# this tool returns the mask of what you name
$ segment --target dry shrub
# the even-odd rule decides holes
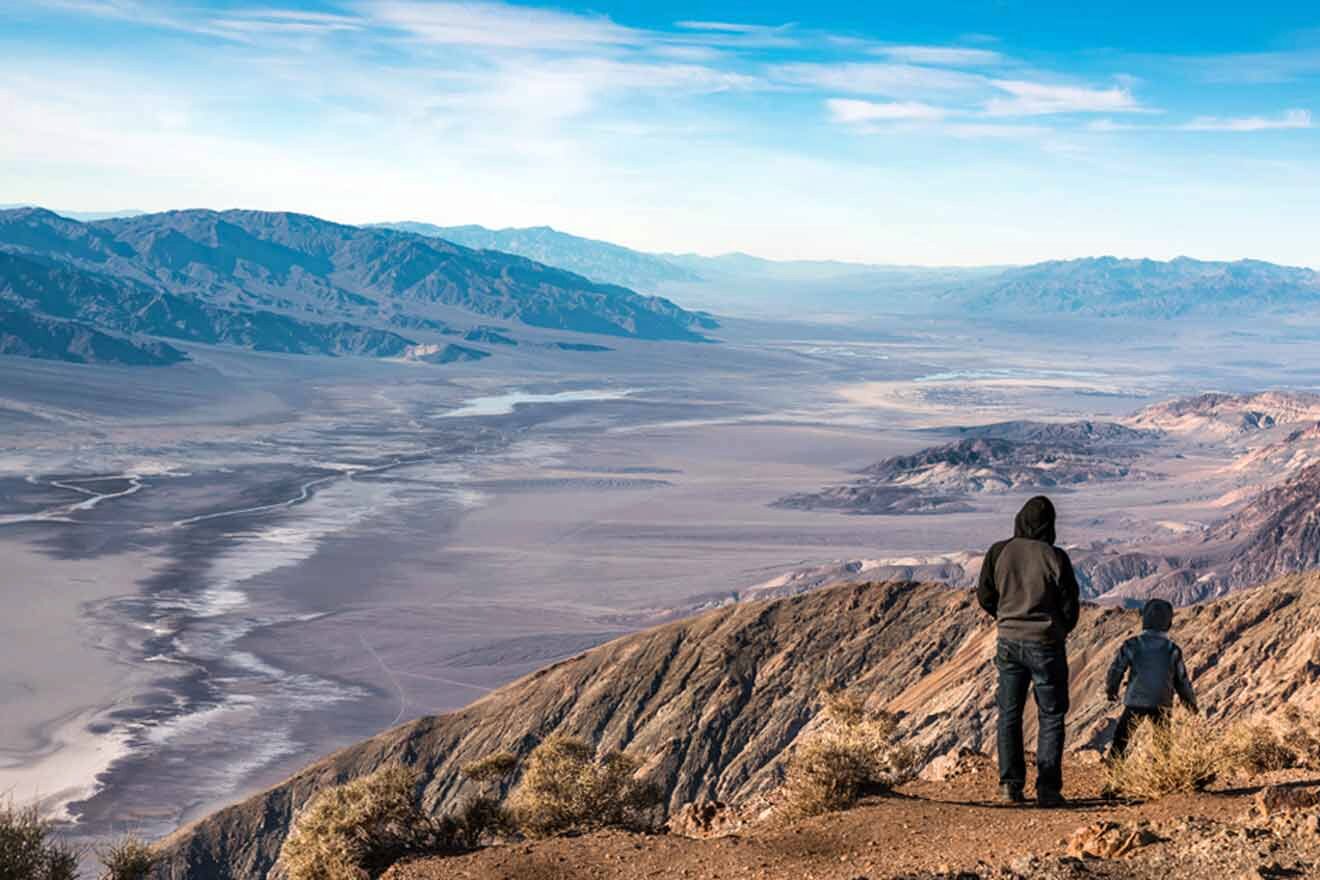
[[[462,774],[477,783],[487,785],[495,785],[503,781],[517,768],[518,756],[508,751],[500,751],[466,764],[461,767]]]
[[[1297,756],[1293,750],[1284,744],[1280,737],[1270,725],[1262,723],[1241,723],[1233,725],[1223,737],[1223,766],[1226,771],[1235,771],[1251,775],[1286,769],[1297,764]]]
[[[105,869],[101,880],[147,880],[159,861],[159,856],[152,846],[139,838],[132,836],[127,836],[96,851]]]
[[[438,850],[440,842],[434,822],[422,812],[416,800],[417,774],[407,767],[388,767],[342,785],[331,787],[317,794],[297,818],[279,857],[290,880],[367,880],[377,877],[403,856]]]
[[[1123,795],[1145,799],[1154,799],[1171,794],[1203,790],[1215,780],[1220,772],[1228,768],[1229,758],[1224,735],[1203,717],[1178,705],[1163,722],[1144,720],[1138,724],[1125,755],[1110,762],[1108,768],[1110,787]]]
[[[1280,738],[1283,745],[1293,753],[1297,765],[1313,769],[1320,769],[1320,720],[1315,713],[1304,711],[1295,706],[1289,705],[1284,710],[1279,721],[1279,725],[1282,731]]]
[[[438,839],[446,851],[461,852],[473,850],[513,835],[515,830],[508,812],[497,798],[485,796],[476,796],[468,799],[453,813],[437,822]]]
[[[78,852],[54,837],[51,823],[43,819],[37,807],[15,808],[11,802],[0,806],[0,880],[75,880],[78,873]]]
[[[509,816],[516,828],[528,837],[539,837],[611,827],[646,829],[653,825],[652,808],[661,800],[657,788],[634,778],[640,763],[618,751],[598,756],[591,745],[580,739],[555,734],[546,739],[531,753],[519,784],[509,799]]]
[[[916,769],[915,752],[894,742],[898,723],[890,713],[866,711],[864,698],[846,694],[825,694],[826,725],[798,746],[789,764],[783,792],[785,809],[790,815],[807,816],[848,808],[864,795],[885,792],[914,776]]]

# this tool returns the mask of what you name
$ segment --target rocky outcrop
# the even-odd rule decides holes
[[[669,810],[706,799],[736,806],[777,787],[792,743],[816,722],[822,688],[854,687],[869,695],[872,704],[900,714],[903,736],[929,758],[963,747],[982,752],[993,740],[993,630],[968,591],[905,583],[846,585],[773,601],[743,603],[621,638],[508,685],[458,712],[409,722],[319,761],[282,784],[197,823],[166,840],[167,875],[175,880],[261,878],[274,861],[294,812],[319,790],[397,761],[419,767],[429,780],[424,795],[425,808],[439,815],[452,808],[467,791],[458,769],[464,763],[500,749],[524,755],[551,732],[581,736],[605,748],[621,748],[645,762],[644,772],[662,788]],[[1285,704],[1320,706],[1320,575],[1289,578],[1230,598],[1179,611],[1174,633],[1183,646],[1203,707],[1214,716],[1243,716]],[[1139,626],[1132,612],[1088,606],[1070,643],[1074,703],[1068,739],[1075,749],[1097,748],[1108,740],[1114,714],[1103,698],[1103,675],[1119,644]]]
[[[1160,554],[1129,547],[1078,554],[1074,560],[1085,596],[1138,600],[1150,597],[1164,598],[1177,604],[1189,604],[1293,573],[1320,568],[1320,462],[1304,466],[1278,485],[1258,493],[1234,514],[1215,523],[1196,543],[1172,548]]]
[[[0,304],[0,354],[13,355],[86,364],[115,364],[135,366],[166,366],[184,361],[188,358],[181,350],[160,341],[128,338],[102,332],[85,324],[50,318]]]
[[[1153,479],[1158,476],[1135,467],[1132,462],[1158,442],[1159,434],[1115,424],[1086,421],[1063,423],[1017,421],[957,429],[962,439],[906,455],[892,457],[863,469],[861,478],[852,484],[788,496],[776,502],[777,506],[800,509],[828,509],[867,514],[946,512],[968,509],[969,497],[981,494],[1056,489],[1098,482],[1134,478]]]
[[[1151,429],[1180,434],[1196,434],[1221,438],[1247,435],[1281,426],[1315,422],[1320,419],[1320,395],[1305,392],[1269,391],[1253,394],[1208,393],[1154,404],[1135,413],[1128,421],[1129,426],[1140,429]]]

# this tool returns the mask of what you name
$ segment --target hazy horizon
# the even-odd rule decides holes
[[[1007,268],[1030,264],[1001,262],[997,263],[960,263],[878,262],[835,256],[774,256],[737,250],[669,251],[648,251],[618,240],[596,238],[546,223],[538,223],[525,226],[486,226],[482,224],[453,223],[447,224],[413,218],[345,220],[308,214],[325,220],[360,227],[410,222],[446,227],[473,226],[495,232],[514,231],[543,228],[567,235],[619,246],[654,256],[675,258],[693,256],[710,259],[739,256],[777,262],[814,262],[872,266],[882,268],[961,269]],[[92,210],[54,207],[36,202],[0,202],[0,210],[23,208],[40,208],[83,222],[174,211],[200,210],[222,212],[232,210],[267,210],[241,207],[212,207],[198,206],[165,208],[157,210],[121,209]],[[1145,253],[1094,253],[1049,257],[1033,262],[1052,262],[1082,259],[1158,260],[1164,262],[1181,259],[1205,262],[1262,261],[1260,257],[1248,255],[1227,260],[1183,253],[1167,257],[1153,257]],[[1320,261],[1310,263],[1277,264],[1320,271]],[[286,211],[290,213],[309,213],[300,211]]]
[[[1314,15],[1301,5],[1275,4],[1244,21],[1231,10],[1170,3],[1156,16],[1140,6],[1109,7],[1103,14],[1030,5],[940,3],[894,15],[837,3],[816,4],[807,16],[788,5],[608,3],[598,5],[423,2],[419,0],[298,0],[180,3],[173,0],[17,0],[0,37],[7,62],[0,107],[11,124],[0,138],[1,200],[78,206],[89,211],[219,205],[297,211],[349,223],[398,218],[499,228],[546,225],[652,252],[747,252],[774,258],[927,265],[1021,264],[1101,253],[1315,264],[1310,231],[1320,219],[1320,163],[1313,106],[1320,54]]]

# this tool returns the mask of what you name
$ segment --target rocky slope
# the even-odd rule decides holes
[[[1172,433],[1208,436],[1221,439],[1248,435],[1282,426],[1320,421],[1320,395],[1291,391],[1287,392],[1270,391],[1253,394],[1230,394],[1213,392],[1151,405],[1135,413],[1127,422],[1136,429],[1153,429]]]
[[[862,470],[862,479],[848,485],[789,496],[777,502],[778,506],[801,509],[827,509],[866,514],[965,510],[968,496],[984,493],[1042,490],[1136,477],[1151,479],[1156,475],[1136,469],[1132,462],[1158,442],[1158,434],[1113,423],[1090,422],[1054,423],[1018,421],[958,429],[963,439],[910,454],[892,457]]]
[[[41,316],[28,311],[0,304],[0,354],[6,354],[87,364],[115,364],[135,366],[165,366],[188,359],[183,352],[167,344],[152,340],[132,339],[106,333],[88,325]]]
[[[1283,481],[1252,496],[1247,503],[1211,525],[1196,542],[1173,545],[1155,553],[1136,545],[1077,555],[1074,560],[1085,595],[1138,600],[1155,596],[1186,605],[1291,573],[1320,567],[1320,463],[1311,463],[1286,473]]]
[[[911,584],[840,586],[779,600],[738,604],[616,640],[504,687],[460,711],[407,723],[317,762],[284,783],[182,830],[166,842],[170,878],[259,878],[273,865],[293,813],[318,790],[396,761],[419,766],[430,779],[423,799],[428,809],[442,814],[466,792],[457,768],[465,762],[503,748],[524,754],[553,731],[582,736],[606,748],[623,748],[646,762],[645,771],[664,791],[669,809],[710,796],[736,803],[777,787],[787,750],[804,731],[812,729],[824,687],[853,686],[902,716],[904,734],[929,757],[961,747],[983,750],[993,737],[992,629],[967,591]],[[1204,706],[1214,716],[1241,716],[1283,704],[1320,705],[1320,576],[1306,574],[1179,612],[1175,633],[1183,645]],[[1076,751],[1105,743],[1114,720],[1103,698],[1102,677],[1117,646],[1138,626],[1135,613],[1087,606],[1070,648],[1075,708],[1070,719],[1070,742]]]
[[[297,214],[244,211],[179,211],[84,223],[38,209],[0,210],[0,301],[55,317],[74,319],[100,328],[282,352],[396,356],[418,341],[436,343],[436,334],[462,333],[449,322],[482,315],[547,328],[646,339],[697,341],[715,322],[658,297],[647,297],[509,254],[471,250],[441,240],[389,230],[351,227]]]

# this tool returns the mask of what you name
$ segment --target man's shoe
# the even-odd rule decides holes
[[[1023,786],[1010,783],[1006,783],[1000,785],[1000,795],[1002,800],[1009,803],[1018,804],[1025,803],[1026,799],[1024,793]]]
[[[1037,798],[1037,802],[1040,807],[1049,808],[1058,808],[1067,806],[1068,802],[1060,792],[1044,790],[1038,792]]]

